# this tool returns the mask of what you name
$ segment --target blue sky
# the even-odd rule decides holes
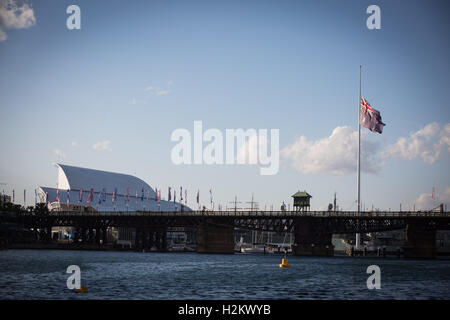
[[[194,193],[200,188],[201,202],[209,203],[208,189],[212,188],[215,202],[225,206],[237,195],[240,202],[250,201],[252,193],[261,207],[291,202],[290,196],[298,190],[306,190],[313,195],[312,209],[326,208],[336,190],[341,209],[356,209],[356,172],[342,156],[347,152],[341,148],[349,135],[329,137],[337,127],[357,129],[358,67],[363,65],[362,94],[380,112],[386,125],[381,136],[363,129],[363,146],[371,146],[370,164],[378,168],[371,173],[363,166],[361,200],[366,205],[386,209],[411,208],[414,203],[427,207],[438,203],[427,198],[435,184],[441,201],[448,202],[450,197],[449,134],[445,129],[450,120],[447,92],[450,87],[449,4],[443,1],[323,1],[28,1],[35,23],[22,28],[2,26],[7,38],[0,42],[0,130],[1,135],[0,180],[0,189],[9,193],[15,188],[17,202],[23,202],[21,191],[27,189],[30,204],[32,191],[37,185],[56,186],[56,169],[50,163],[58,161],[71,165],[132,174],[163,190],[170,186],[188,188],[190,204],[194,205]],[[175,143],[170,141],[170,135],[176,128],[185,128],[193,132],[193,120],[202,120],[204,128],[280,129],[280,150],[291,150],[302,135],[310,144],[302,145],[306,157],[282,158],[278,175],[261,177],[258,165],[173,165],[169,155]],[[381,30],[369,30],[366,26],[366,7],[375,3],[381,8]],[[68,30],[66,9],[71,3],[81,7],[81,30]],[[328,163],[331,158],[337,167],[343,166],[342,174],[331,173],[326,164],[313,171],[305,169],[309,162]],[[329,141],[334,150],[319,150]],[[106,148],[93,148],[98,143]]]

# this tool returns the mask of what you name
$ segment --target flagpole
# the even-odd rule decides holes
[[[359,87],[358,108],[358,152],[357,173],[357,215],[359,218],[360,212],[360,164],[361,142],[361,130],[360,115],[361,93],[361,64],[359,67]],[[356,233],[355,245],[356,249],[360,249],[360,234]]]

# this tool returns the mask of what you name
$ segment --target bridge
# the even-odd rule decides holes
[[[436,258],[436,230],[450,230],[450,213],[442,210],[438,212],[360,212],[306,211],[198,211],[176,212],[150,212],[146,211],[130,212],[78,212],[70,211],[52,212],[45,214],[22,213],[17,215],[0,215],[3,221],[15,222],[38,231],[41,239],[50,240],[52,227],[74,227],[77,231],[78,241],[85,242],[89,241],[106,244],[108,228],[115,227],[132,228],[136,230],[136,248],[145,249],[155,246],[163,252],[167,247],[166,231],[180,227],[197,231],[197,253],[234,253],[234,231],[239,229],[269,231],[281,233],[286,232],[293,232],[295,239],[293,254],[301,256],[331,256],[335,253],[331,240],[333,234],[351,234],[405,229],[405,239],[403,250],[405,258]]]

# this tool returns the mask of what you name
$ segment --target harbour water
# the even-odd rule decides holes
[[[240,254],[229,255],[185,253],[153,253],[95,251],[45,250],[0,250],[0,299],[141,299],[158,300],[203,299],[210,300],[217,299],[238,300],[255,299],[450,299],[450,260],[408,260],[392,258],[342,257],[319,258],[288,256],[291,268],[279,268],[282,256],[278,255],[262,255]],[[81,270],[81,284],[89,288],[87,293],[75,293],[67,288],[66,283],[69,276],[66,272],[68,265],[78,265]],[[369,265],[378,265],[381,270],[381,290],[368,290],[366,282],[369,275],[366,271]]]

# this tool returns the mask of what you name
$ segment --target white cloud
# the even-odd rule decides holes
[[[235,161],[238,161],[238,159],[242,159],[245,164],[253,164],[257,163],[258,153],[259,148],[263,145],[267,145],[267,139],[263,136],[258,139],[256,132],[247,139],[245,141],[241,146],[238,145],[237,155],[236,153]]]
[[[303,173],[320,173],[342,175],[356,172],[357,166],[358,135],[357,131],[347,126],[342,126],[334,129],[330,136],[316,141],[309,140],[304,136],[299,137],[293,144],[289,145],[281,150],[281,155],[282,159],[290,161],[293,168]],[[373,173],[377,173],[383,164],[378,158],[378,144],[373,142],[362,139],[361,166],[361,170],[366,172]]]
[[[23,1],[9,0],[0,0],[0,41],[5,41],[7,38],[6,29],[24,29],[33,26],[36,22],[34,11],[29,4]]]
[[[129,104],[136,105],[137,103],[137,102],[136,98],[133,98],[129,103]]]
[[[72,147],[78,147],[78,143],[75,141],[74,141],[71,143]]]
[[[94,144],[92,147],[94,150],[103,151],[112,151],[111,147],[110,146],[110,141],[108,140],[104,140],[106,141],[101,141]]]
[[[432,164],[437,160],[443,149],[447,149],[450,153],[450,123],[447,123],[442,129],[436,121],[427,125],[423,128],[415,132],[410,133],[409,137],[400,137],[395,144],[390,145],[384,150],[383,155],[386,158],[405,158],[410,160],[416,158],[421,158],[425,163]]]
[[[171,90],[170,90],[173,84],[173,81],[169,80],[168,82],[167,80],[167,84],[166,88],[156,87],[151,86],[147,86],[144,90],[145,91],[149,91],[149,92],[158,96],[164,96],[169,94],[170,92],[171,94]]]
[[[432,209],[436,207],[442,203],[447,207],[449,206],[450,202],[450,187],[446,187],[443,192],[439,192],[439,190],[435,190],[434,200],[431,196],[431,192],[429,193],[423,193],[414,201],[416,210],[428,210]]]
[[[156,95],[161,96],[168,95],[170,92],[170,90],[156,89]]]
[[[54,154],[59,158],[57,159],[62,159],[66,158],[66,154],[62,151],[59,149],[55,149],[53,150]]]

